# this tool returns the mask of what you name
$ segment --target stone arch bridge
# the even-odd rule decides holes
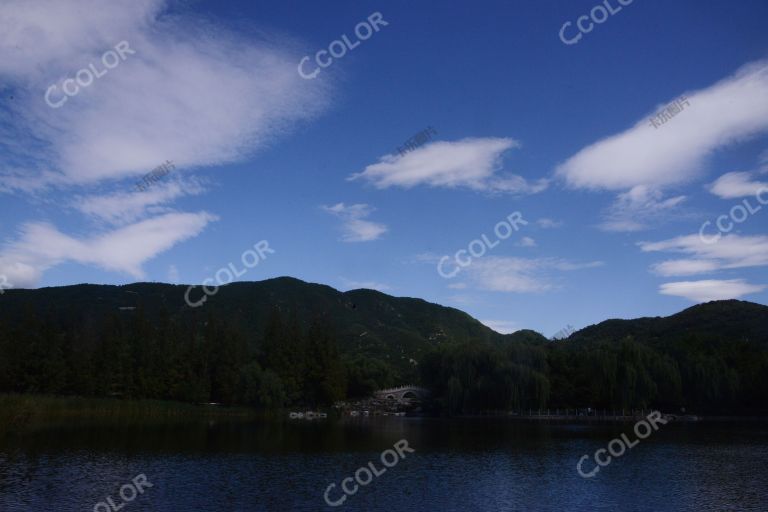
[[[429,390],[417,386],[407,385],[400,387],[385,389],[374,392],[374,398],[381,400],[393,400],[398,402],[409,401],[422,401],[429,396]]]

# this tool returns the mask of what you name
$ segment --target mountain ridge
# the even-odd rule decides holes
[[[209,401],[274,408],[286,405],[331,403],[345,398],[367,396],[375,389],[405,383],[420,383],[433,390],[436,408],[451,413],[550,407],[688,408],[723,413],[763,411],[768,381],[768,307],[745,301],[719,301],[696,305],[669,316],[606,320],[575,332],[568,339],[553,341],[530,329],[502,335],[461,310],[410,297],[395,297],[376,290],[360,289],[344,291],[283,276],[263,281],[233,283],[216,289],[201,307],[190,307],[183,298],[190,285],[139,283],[120,285],[85,284],[27,290],[8,290],[0,296],[0,391],[171,399],[196,403]]]

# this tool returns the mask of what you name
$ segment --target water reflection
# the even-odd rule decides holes
[[[338,483],[402,438],[417,451],[349,498],[339,510],[383,511],[432,510],[462,511],[541,510],[768,510],[768,431],[763,425],[731,424],[668,425],[592,478],[583,480],[575,470],[580,456],[590,454],[632,426],[627,424],[589,425],[540,424],[488,418],[455,420],[400,418],[378,418],[340,422],[224,421],[112,424],[69,424],[38,426],[21,436],[8,436],[0,442],[0,511],[30,510],[87,511],[139,474],[146,474],[153,487],[123,508],[122,512],[149,510],[258,511],[333,510],[323,502],[323,493],[330,483]]]

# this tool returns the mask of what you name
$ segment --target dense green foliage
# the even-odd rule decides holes
[[[684,407],[688,410],[723,413],[758,413],[767,411],[765,397],[768,392],[768,307],[730,299],[698,305],[666,318],[645,318],[634,320],[610,320],[574,333],[568,340],[551,344],[549,361],[552,390],[549,406],[560,407],[576,404],[605,408],[642,408],[655,407],[674,411]]]
[[[434,390],[442,409],[451,413],[464,413],[494,410],[589,407],[609,410],[655,408],[676,412],[682,410],[726,414],[762,414],[768,412],[765,398],[768,394],[768,307],[737,301],[720,301],[693,307],[667,318],[645,318],[634,320],[611,320],[579,331],[562,341],[540,342],[528,330],[515,333],[517,340],[500,346],[484,343],[441,348],[424,357],[421,368],[425,384]]]
[[[550,389],[547,375],[547,354],[544,346],[518,342],[501,347],[484,344],[466,344],[442,348],[427,355],[420,365],[424,383],[436,396],[440,408],[451,414],[483,411],[546,407]]]
[[[285,278],[255,283],[240,283],[222,288],[201,308],[189,308],[182,299],[186,287],[158,284],[138,284],[120,287],[85,285],[35,290],[10,290],[0,297],[0,392],[138,398],[249,405],[266,408],[299,405],[327,405],[339,399],[365,397],[378,388],[417,382],[433,390],[434,408],[452,414],[518,409],[593,407],[609,409],[651,408],[739,414],[764,412],[768,380],[768,307],[745,302],[723,301],[696,306],[671,317],[607,321],[574,333],[566,340],[550,341],[531,330],[504,336],[494,332],[462,312],[415,299],[397,298],[365,289],[342,293],[328,287]]]
[[[112,314],[86,331],[79,325],[68,325],[30,313],[18,324],[0,331],[0,392],[14,392],[106,396],[249,405],[271,408],[298,403],[312,405],[329,404],[346,396],[345,372],[331,327],[323,318],[316,319],[304,333],[296,324],[285,323],[276,309],[265,326],[267,333],[261,346],[252,348],[242,333],[211,315],[199,329],[164,314],[151,323],[140,308],[128,315]]]

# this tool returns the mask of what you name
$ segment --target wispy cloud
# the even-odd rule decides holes
[[[665,199],[661,191],[651,189],[645,186],[635,186],[630,190],[618,196],[605,213],[605,219],[599,226],[603,231],[626,232],[632,232],[646,229],[651,225],[658,224],[661,219],[677,211],[686,198],[684,195]]]
[[[569,187],[596,190],[624,191],[608,210],[602,228],[609,231],[637,231],[648,227],[649,217],[655,218],[657,222],[684,200],[684,195],[664,199],[664,191],[670,187],[686,183],[699,176],[706,168],[706,160],[715,151],[768,130],[768,61],[760,61],[745,66],[733,75],[705,89],[686,93],[691,106],[662,130],[653,129],[648,122],[648,116],[644,116],[630,128],[618,134],[607,137],[586,147],[557,167],[556,173]]]
[[[751,196],[755,196],[760,190],[765,190],[768,195],[768,182],[760,181],[755,180],[757,173],[753,172],[732,172],[724,174],[708,187],[711,193],[723,199],[732,199]]]
[[[503,164],[503,154],[510,149],[520,147],[519,142],[509,138],[467,138],[455,142],[437,141],[427,144],[404,155],[385,155],[377,163],[367,166],[363,172],[351,175],[350,180],[364,179],[381,189],[392,187],[410,188],[421,185],[450,188],[467,188],[477,191],[517,194],[534,194],[547,189],[548,183],[544,178],[532,184],[521,176],[502,172]]]
[[[746,295],[760,292],[768,288],[766,285],[758,285],[750,284],[742,279],[735,279],[731,280],[708,280],[676,282],[662,284],[659,290],[661,294],[682,297],[695,302],[706,302],[716,300],[736,299]]]
[[[332,206],[322,206],[323,210],[336,216],[342,219],[342,223],[343,235],[342,240],[346,242],[359,242],[372,241],[379,238],[388,231],[387,225],[366,220],[365,219],[376,209],[366,204],[355,204],[347,206],[342,202]]]
[[[61,263],[72,262],[96,266],[105,270],[124,273],[138,279],[145,278],[142,264],[184,240],[198,235],[208,223],[214,221],[216,217],[205,212],[195,213],[171,213],[87,238],[78,238],[64,234],[48,223],[30,223],[23,225],[17,240],[6,243],[0,251],[0,274],[6,275],[17,287],[34,287],[45,271]]]
[[[313,117],[327,105],[327,84],[314,80],[310,86],[296,74],[297,44],[270,35],[258,40],[234,32],[227,28],[179,14],[165,15],[167,0],[141,0],[111,3],[107,11],[99,0],[7,0],[0,5],[0,17],[5,32],[0,42],[0,74],[8,85],[18,87],[11,107],[16,133],[12,143],[2,137],[6,158],[0,161],[1,171],[13,172],[21,166],[26,172],[14,175],[17,186],[23,177],[37,186],[48,184],[82,184],[143,174],[168,158],[182,168],[218,165],[242,159],[299,121]],[[102,66],[100,57],[122,40],[127,42],[135,53],[55,110],[44,102],[44,94],[51,83],[61,87],[63,80],[92,63]],[[28,148],[37,148],[32,157]]]
[[[536,259],[505,257],[485,257],[476,260],[470,265],[462,270],[462,274],[477,288],[490,291],[518,293],[541,293],[561,288],[559,273],[602,266],[602,262],[575,263],[557,258],[540,258]]]
[[[560,166],[557,172],[571,187],[615,190],[630,189],[637,186],[661,187],[685,182],[700,172],[705,158],[717,149],[756,134],[768,130],[768,61],[762,61],[746,66],[730,77],[703,90],[686,93],[692,106],[661,131],[652,129],[645,116],[631,128],[619,134],[601,140],[583,149]]]
[[[685,276],[709,273],[725,269],[732,269],[764,266],[768,265],[768,236],[742,236],[730,234],[719,239],[717,243],[708,244],[703,242],[698,235],[690,235],[678,237],[658,242],[641,242],[637,245],[645,252],[672,252],[685,254],[689,257],[681,259],[668,260],[652,266],[652,271],[663,276]]]
[[[556,221],[552,219],[548,218],[540,218],[535,221],[535,223],[539,228],[544,229],[553,229],[561,227],[564,223],[561,221]]]
[[[166,0],[140,0],[110,3],[108,10],[100,0],[6,0],[0,3],[0,80],[15,96],[3,112],[13,121],[0,123],[0,192],[31,195],[45,201],[44,193],[71,193],[75,199],[62,204],[98,221],[95,233],[76,237],[65,235],[48,223],[28,221],[18,228],[19,240],[8,242],[0,252],[0,266],[21,283],[33,286],[45,271],[60,262],[73,261],[142,277],[141,264],[177,243],[197,234],[215,217],[207,213],[174,213],[168,204],[183,196],[202,192],[194,179],[158,184],[143,193],[122,192],[118,187],[130,188],[121,180],[146,174],[162,162],[171,159],[182,173],[241,160],[323,111],[329,104],[330,82],[321,77],[310,84],[297,75],[296,64],[302,53],[297,42],[265,31],[236,32],[228,26],[185,14],[183,5]],[[103,74],[55,109],[44,100],[50,85],[57,86],[56,102],[62,97],[63,81],[92,64]],[[104,75],[103,55],[121,42],[132,51]],[[111,187],[108,193],[94,192],[95,187]],[[120,229],[104,232],[103,223]]]
[[[161,205],[166,204],[182,196],[200,194],[203,190],[199,183],[193,180],[184,182],[180,180],[164,184],[159,184],[144,192],[115,192],[110,194],[78,196],[72,203],[72,207],[86,215],[114,225],[123,225],[162,211]]]

